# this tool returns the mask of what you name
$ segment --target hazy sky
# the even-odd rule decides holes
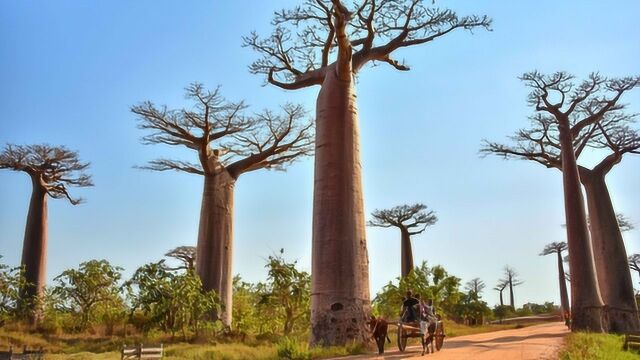
[[[128,108],[146,99],[173,107],[191,106],[183,98],[183,87],[196,80],[212,88],[220,84],[224,95],[232,100],[245,99],[254,109],[273,108],[287,101],[303,103],[312,112],[318,87],[290,93],[264,84],[264,77],[249,74],[247,67],[258,55],[241,45],[241,36],[254,30],[267,35],[273,10],[300,3],[294,0],[190,1],[0,1],[0,142],[62,144],[79,151],[82,159],[90,162],[95,188],[71,190],[88,201],[75,207],[62,200],[49,201],[49,281],[63,270],[93,258],[104,258],[125,269],[127,276],[144,263],[160,259],[166,251],[178,245],[195,245],[203,180],[198,175],[148,172],[132,168],[156,157],[196,158],[183,149],[141,145],[135,118]],[[555,258],[536,256],[548,242],[565,240],[560,173],[533,163],[478,157],[481,139],[503,140],[516,129],[527,125],[526,89],[516,77],[535,68],[546,73],[564,69],[582,77],[595,70],[607,76],[638,75],[640,54],[639,1],[617,1],[615,6],[603,1],[456,1],[439,2],[463,14],[487,14],[494,19],[493,31],[457,32],[430,44],[400,51],[396,56],[412,67],[411,72],[399,72],[386,65],[362,70],[357,82],[360,119],[365,211],[421,201],[437,212],[440,222],[413,240],[415,261],[441,265],[464,281],[480,276],[491,289],[507,263],[517,269],[525,283],[516,290],[516,303],[559,301]],[[236,186],[234,272],[251,281],[264,280],[266,257],[284,247],[288,259],[298,259],[303,269],[310,269],[313,161],[310,157],[294,164],[287,172],[258,171],[243,175]],[[24,173],[0,171],[0,253],[8,264],[19,264],[31,184]],[[400,273],[399,232],[391,229],[367,228],[372,295]],[[627,157],[607,178],[616,208],[640,226],[640,158]],[[640,229],[625,234],[629,253],[639,252]],[[633,112],[640,112],[640,88],[623,98]],[[492,306],[497,300],[497,292],[489,290],[483,296]]]

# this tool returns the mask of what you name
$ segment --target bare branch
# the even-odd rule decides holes
[[[63,146],[52,146],[47,144],[21,145],[7,144],[0,155],[0,169],[6,169],[26,172],[53,198],[67,198],[71,204],[76,205],[82,202],[81,198],[72,198],[68,192],[67,186],[87,187],[93,185],[90,176],[84,172],[89,167],[89,163],[82,163],[79,159],[77,152],[69,150]]]

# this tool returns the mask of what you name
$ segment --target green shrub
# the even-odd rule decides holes
[[[309,352],[308,347],[306,343],[302,343],[287,337],[284,337],[277,345],[277,354],[279,358],[293,360],[307,360],[311,359],[311,355]]]

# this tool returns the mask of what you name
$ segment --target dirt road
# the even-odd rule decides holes
[[[491,360],[495,359],[502,360],[529,360],[556,359],[558,351],[563,346],[564,338],[569,332],[562,322],[555,322],[546,324],[527,327],[519,329],[498,331],[494,332],[451,338],[446,339],[442,351],[421,357],[421,347],[408,347],[404,353],[400,353],[394,345],[387,343],[385,355],[362,355],[339,358],[342,360],[363,359],[397,359],[416,358],[440,360],[466,359],[481,360]]]

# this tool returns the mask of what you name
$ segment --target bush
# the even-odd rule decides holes
[[[285,336],[277,345],[277,354],[279,358],[293,360],[304,360],[311,359],[311,355],[308,350],[308,346],[295,340],[291,339]]]

